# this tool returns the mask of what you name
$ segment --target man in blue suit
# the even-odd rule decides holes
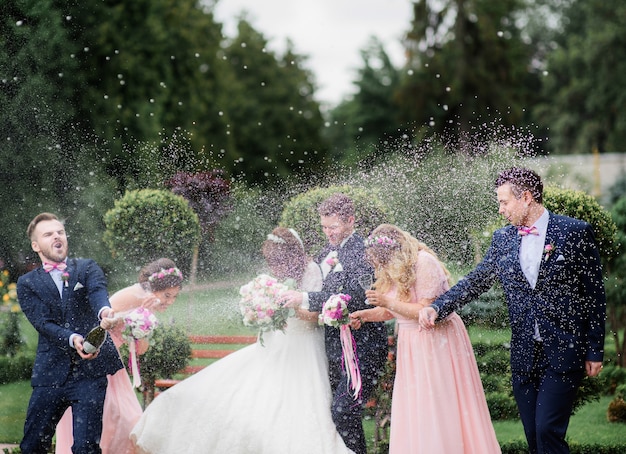
[[[72,406],[74,443],[71,451],[76,454],[101,453],[99,444],[102,428],[102,414],[107,382],[107,374],[113,374],[123,366],[114,345],[109,337],[98,351],[88,354],[83,351],[83,336],[99,323],[107,329],[112,325],[108,317],[114,315],[109,303],[105,277],[98,265],[91,259],[67,259],[68,245],[64,225],[53,213],[42,213],[35,217],[28,226],[27,233],[33,250],[37,252],[43,265],[20,277],[17,286],[18,299],[23,312],[38,332],[38,346],[31,381],[33,389],[28,408],[24,429],[24,435],[20,447],[23,454],[45,454],[49,452],[56,425],[68,406]]]
[[[452,288],[419,313],[422,328],[434,327],[435,320],[442,320],[453,311],[478,297],[497,281],[502,285],[507,303],[512,334],[510,358],[513,390],[531,453],[569,453],[565,437],[576,393],[584,375],[597,376],[602,368],[605,327],[606,304],[600,259],[591,226],[586,222],[553,214],[544,208],[542,200],[543,185],[539,176],[530,169],[512,168],[499,174],[495,183],[500,212],[511,225],[496,231],[485,257],[475,269]]]
[[[318,206],[322,229],[328,240],[328,244],[317,257],[324,278],[321,292],[304,293],[293,291],[287,292],[285,298],[288,305],[302,307],[314,312],[321,312],[324,304],[332,295],[342,293],[352,296],[347,306],[350,312],[371,307],[365,304],[365,291],[358,283],[359,276],[373,273],[371,266],[365,261],[365,250],[363,238],[354,232],[355,214],[353,202],[347,195],[337,193],[331,196]],[[325,326],[325,345],[329,366],[329,376],[333,396],[331,413],[338,431],[348,448],[358,454],[366,454],[366,443],[362,425],[363,403],[367,401],[374,391],[378,380],[383,371],[388,353],[386,328],[382,322],[364,324],[361,329],[352,331],[355,341],[362,384],[361,395],[355,399],[353,391],[349,387],[345,369],[342,364],[342,349],[339,328]]]

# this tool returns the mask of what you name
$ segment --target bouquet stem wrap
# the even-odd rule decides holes
[[[342,364],[345,368],[347,373],[347,382],[348,386],[353,392],[353,396],[356,401],[361,395],[362,382],[358,362],[358,358],[356,348],[356,344],[349,325],[340,325],[340,336],[342,348],[343,360]]]

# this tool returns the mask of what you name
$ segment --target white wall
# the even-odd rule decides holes
[[[529,166],[539,173],[544,181],[544,185],[554,184],[571,189],[582,190],[596,197],[602,204],[606,205],[610,188],[618,178],[626,174],[626,153],[606,153],[604,154],[567,155],[560,156],[538,157],[531,160]]]

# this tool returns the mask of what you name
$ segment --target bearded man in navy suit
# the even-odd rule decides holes
[[[41,213],[32,220],[27,230],[32,249],[37,252],[43,265],[20,277],[17,284],[18,299],[23,312],[38,332],[38,346],[31,379],[33,389],[28,408],[24,429],[24,435],[20,447],[23,454],[45,454],[49,452],[56,425],[67,408],[72,406],[74,444],[71,451],[76,454],[102,453],[99,444],[102,428],[102,415],[108,374],[113,374],[123,366],[110,336],[98,351],[88,354],[83,351],[84,336],[95,326],[99,324],[107,329],[113,326],[112,315],[104,273],[94,261],[89,259],[67,259],[68,245],[64,225],[53,213]]]
[[[334,294],[348,294],[351,298],[347,305],[350,312],[369,308],[366,302],[365,291],[358,283],[359,276],[373,273],[371,266],[365,261],[364,239],[354,231],[355,215],[353,202],[346,194],[337,193],[322,202],[318,208],[322,229],[329,242],[316,258],[324,277],[321,291],[304,293],[293,291],[286,292],[284,299],[287,306],[299,306],[313,312],[321,312],[325,302]],[[325,347],[329,365],[329,377],[333,395],[331,413],[338,432],[348,447],[357,454],[366,454],[366,443],[362,425],[363,404],[373,393],[384,368],[388,350],[386,329],[383,322],[364,323],[359,330],[351,331],[355,341],[362,386],[360,395],[355,398],[347,380],[347,372],[343,366],[343,356],[339,328],[329,326],[325,326]]]
[[[542,200],[543,185],[539,176],[532,170],[514,167],[499,174],[495,183],[500,213],[512,224],[496,231],[484,259],[473,271],[429,306],[420,311],[420,324],[424,329],[434,326],[435,320],[442,320],[453,311],[476,298],[497,282],[501,283],[506,298],[512,335],[510,357],[513,390],[531,453],[569,453],[565,437],[577,390],[584,375],[597,376],[602,368],[605,327],[606,303],[600,258],[591,226],[586,222],[552,213],[544,208]]]

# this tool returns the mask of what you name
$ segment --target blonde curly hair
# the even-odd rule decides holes
[[[376,290],[385,293],[395,286],[398,292],[398,299],[405,302],[409,300],[411,295],[410,291],[415,282],[415,265],[418,259],[419,252],[424,251],[430,254],[440,262],[449,283],[451,276],[444,264],[438,258],[435,252],[424,243],[419,241],[407,232],[391,224],[382,224],[373,231],[366,242],[366,258],[374,268],[376,279],[374,283]]]

